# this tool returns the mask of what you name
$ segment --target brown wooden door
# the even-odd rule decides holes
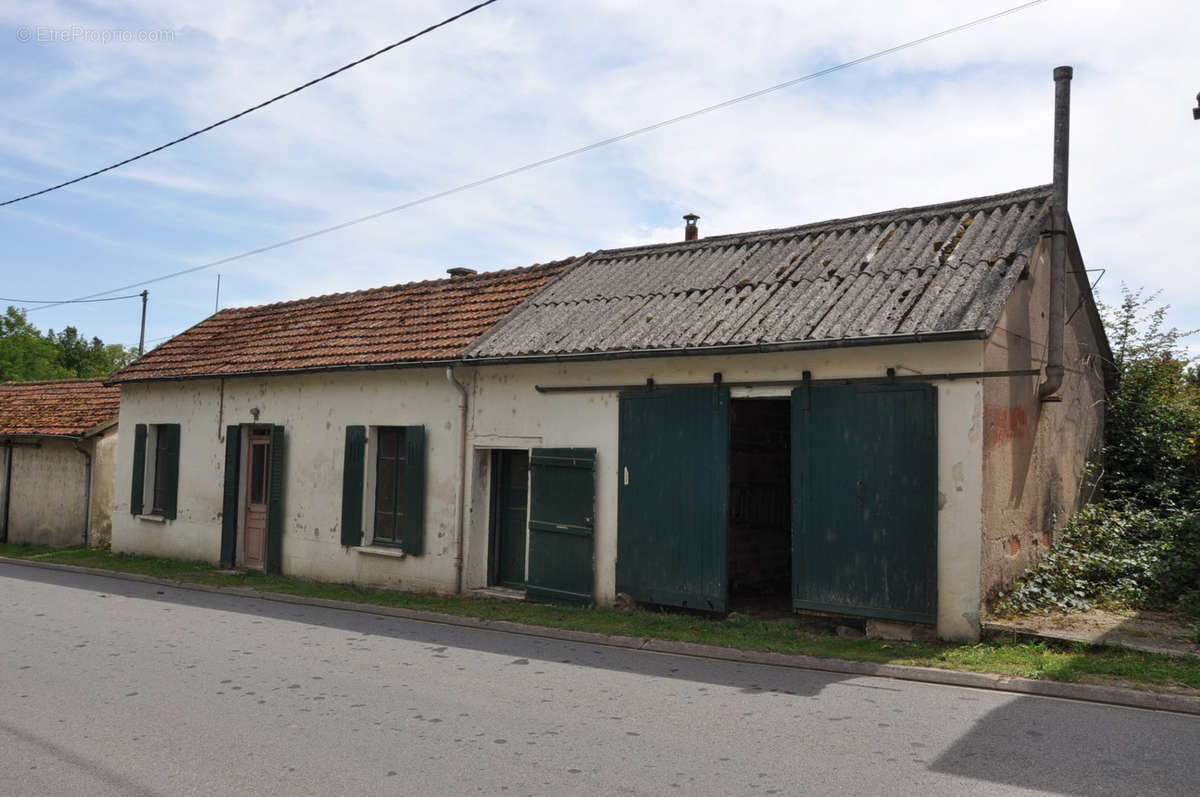
[[[243,530],[243,566],[248,569],[263,570],[267,527],[268,505],[270,432],[265,428],[253,428],[248,441],[245,518]]]

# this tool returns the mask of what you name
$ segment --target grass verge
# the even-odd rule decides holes
[[[273,575],[222,572],[205,563],[122,554],[80,548],[56,549],[0,543],[0,556],[83,566],[209,585],[242,587],[262,591],[525,623],[539,626],[842,659],[992,673],[1069,682],[1110,684],[1155,691],[1200,694],[1200,659],[1142,652],[1114,647],[1051,642],[909,643],[842,637],[818,631],[797,618],[764,619],[749,617],[726,619],[643,609],[628,614],[604,607],[580,608],[369,588],[312,581]]]

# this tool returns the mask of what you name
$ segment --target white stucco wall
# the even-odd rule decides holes
[[[616,391],[540,394],[533,385],[604,385],[641,384],[651,377],[658,383],[711,383],[713,372],[721,372],[725,382],[798,379],[809,369],[814,379],[881,376],[892,366],[899,374],[981,371],[983,342],[967,341],[717,357],[691,357],[572,363],[490,366],[474,369],[468,439],[471,454],[467,489],[470,496],[464,580],[467,589],[486,585],[488,532],[488,450],[495,448],[578,446],[597,448],[595,543],[596,571],[595,594],[601,604],[614,600],[617,528],[618,396]],[[938,489],[939,493],[938,550],[939,597],[938,633],[946,638],[975,639],[979,632],[982,465],[982,388],[980,379],[938,383]],[[733,397],[790,395],[790,388],[732,388]]]
[[[50,438],[26,439],[26,444],[12,447],[11,495],[9,499],[8,542],[27,543],[59,547],[82,544],[87,515],[84,502],[87,476],[84,456],[76,450],[71,440]]]
[[[123,433],[117,465],[113,549],[218,562],[219,556],[226,424],[252,424],[251,408],[259,409],[258,422],[284,425],[286,433],[283,552],[283,573],[306,577],[442,591],[455,589],[455,528],[459,459],[459,393],[447,382],[444,368],[227,379],[210,380],[123,385],[120,422]],[[714,372],[722,372],[725,382],[800,379],[806,369],[817,379],[883,375],[890,366],[902,374],[982,370],[983,342],[965,341],[768,354],[456,368],[456,375],[469,387],[471,407],[467,427],[467,496],[464,584],[467,589],[486,585],[489,505],[489,456],[491,449],[578,446],[597,449],[595,595],[602,604],[615,598],[617,498],[618,392],[540,394],[533,386],[587,384],[710,383]],[[971,639],[977,637],[980,590],[983,389],[980,380],[938,381],[938,633],[947,638]],[[425,425],[427,436],[426,553],[401,559],[372,556],[340,545],[341,494],[345,427],[349,425]],[[133,516],[129,513],[133,428],[135,424],[181,424],[179,516],[170,522]],[[788,388],[733,388],[733,396],[791,395]]]
[[[226,426],[232,424],[275,424],[285,426],[282,567],[284,574],[317,579],[397,586],[417,590],[451,591],[455,588],[454,539],[459,439],[459,395],[440,368],[224,379],[169,382],[123,385],[120,417],[121,443],[117,462],[113,550],[218,562],[220,553]],[[341,494],[346,425],[426,426],[425,553],[404,558],[373,556],[340,545]],[[130,515],[133,428],[137,424],[181,424],[179,484],[177,518],[165,521]]]

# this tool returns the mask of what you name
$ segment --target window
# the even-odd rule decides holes
[[[135,428],[130,508],[132,514],[143,515],[146,505],[150,508],[149,514],[171,519],[176,518],[179,459],[180,429],[179,424],[137,424]]]
[[[375,508],[372,540],[374,544],[398,545],[402,543],[401,532],[404,512],[405,432],[404,428],[381,428],[377,430],[375,494]]]
[[[152,514],[164,515],[168,491],[168,486],[166,476],[166,467],[168,455],[168,435],[160,432],[155,435],[155,453],[153,469]],[[162,427],[156,427],[157,432]]]
[[[363,545],[364,532],[369,532],[369,544],[400,548],[405,554],[420,555],[423,549],[425,431],[423,426],[371,427],[369,436],[366,426],[347,426],[344,463],[341,543],[347,546]],[[363,523],[366,507],[370,507],[367,524]]]

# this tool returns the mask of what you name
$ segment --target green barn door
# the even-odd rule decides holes
[[[931,385],[862,385],[798,388],[793,392],[792,456],[793,500],[793,607],[923,623],[936,622],[937,596],[936,562],[937,510],[936,393]]]
[[[530,487],[528,577],[526,595],[528,600],[589,605],[593,602],[594,570],[595,448],[557,448],[553,449],[533,449],[530,459]]]
[[[729,389],[715,387],[632,391],[621,393],[619,420],[619,493],[617,591],[626,593],[637,601],[724,613],[727,601],[727,575],[726,556],[728,517]]]

